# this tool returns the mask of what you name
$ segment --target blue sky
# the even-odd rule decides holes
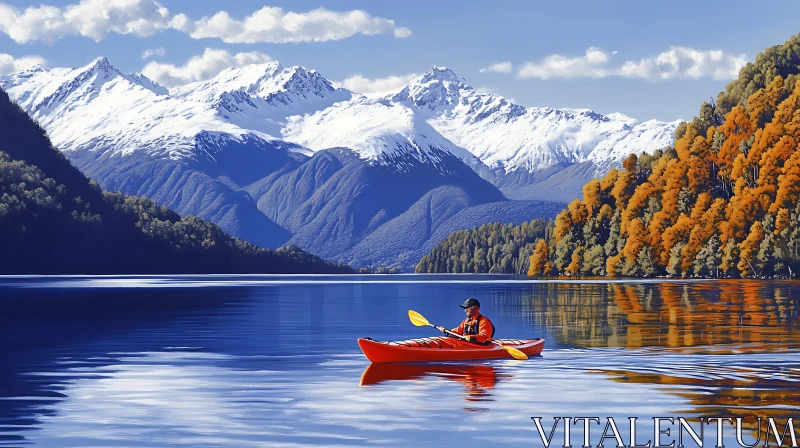
[[[750,61],[766,47],[782,43],[799,31],[800,2],[787,2],[762,11],[752,2],[710,2],[688,1],[658,2],[626,1],[611,2],[457,1],[407,1],[397,2],[355,1],[170,1],[137,0],[135,7],[112,7],[115,0],[40,0],[52,8],[43,9],[40,2],[0,0],[0,71],[10,72],[32,56],[44,59],[51,66],[81,66],[102,55],[125,72],[143,72],[168,85],[212,76],[221,66],[273,59],[287,65],[301,65],[318,70],[327,78],[358,90],[372,91],[395,87],[435,65],[450,67],[476,88],[497,93],[526,106],[590,108],[603,113],[620,112],[638,119],[691,119],[703,101],[720,92],[742,61]],[[324,7],[323,19],[307,19],[300,30],[265,31],[241,37],[230,23],[224,27],[202,26],[195,21],[223,12],[233,21],[240,21],[266,6],[282,8],[277,17],[306,20],[310,12]],[[190,67],[186,62],[205,53],[206,49],[216,50],[214,64],[200,57]],[[503,71],[479,71],[500,62]],[[93,13],[112,17],[104,21],[87,18]],[[152,20],[158,5],[164,6],[160,20]],[[142,53],[161,49],[156,53],[144,60]],[[349,12],[356,10],[366,13],[354,18]],[[177,14],[185,14],[183,23],[174,20]],[[262,19],[255,26],[268,28]],[[280,39],[299,42],[280,43]]]

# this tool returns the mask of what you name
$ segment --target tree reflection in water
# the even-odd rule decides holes
[[[554,283],[535,288],[529,299],[520,305],[530,320],[542,319],[560,345],[584,348],[615,347],[646,350],[654,354],[735,355],[753,359],[739,367],[715,371],[714,366],[699,363],[691,366],[670,365],[658,372],[646,372],[610,367],[599,371],[622,383],[657,384],[667,386],[669,391],[690,400],[694,408],[681,411],[699,417],[725,416],[744,418],[745,427],[752,429],[753,438],[757,436],[757,417],[764,418],[761,424],[762,438],[766,433],[766,417],[773,417],[783,427],[789,417],[795,417],[800,401],[800,363],[789,365],[774,365],[769,360],[764,364],[755,358],[760,354],[791,353],[800,348],[800,332],[797,327],[800,304],[800,282],[767,282],[740,280],[724,280],[713,282],[673,282],[588,284],[584,283]]]
[[[560,345],[583,348],[598,347],[619,347],[632,349],[646,347],[661,347],[688,352],[701,352],[708,348],[717,353],[727,350],[756,352],[797,349],[800,344],[800,333],[796,328],[800,299],[800,282],[765,282],[741,280],[724,280],[713,282],[685,282],[615,283],[554,283],[537,285],[516,310],[509,311],[533,321],[542,321]]]

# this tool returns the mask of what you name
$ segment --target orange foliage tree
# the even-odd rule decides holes
[[[749,276],[796,277],[799,271],[798,248],[800,241],[800,99],[800,68],[795,61],[800,59],[800,35],[783,45],[765,51],[774,57],[763,57],[743,68],[738,79],[727,86],[716,102],[704,103],[698,118],[677,128],[675,144],[653,154],[630,155],[619,169],[613,169],[603,178],[589,182],[583,189],[583,199],[574,201],[557,217],[555,229],[547,243],[541,241],[531,261],[531,271],[544,272],[546,260],[553,260],[554,274],[571,275],[602,272],[606,275]]]

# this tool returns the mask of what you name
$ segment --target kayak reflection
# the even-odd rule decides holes
[[[488,365],[429,364],[376,363],[372,363],[366,368],[361,377],[360,386],[375,385],[385,381],[398,380],[413,380],[428,377],[434,377],[457,382],[463,385],[466,393],[465,400],[472,402],[492,400],[489,390],[495,387],[499,380],[509,380],[514,376],[508,373],[498,371],[494,366]]]

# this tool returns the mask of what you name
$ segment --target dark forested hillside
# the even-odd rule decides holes
[[[523,273],[528,271],[529,256],[532,255],[538,239],[547,238],[552,229],[553,220],[535,219],[519,225],[497,223],[485,225],[471,229],[454,232],[443,241],[435,246],[430,254],[424,256],[417,265],[416,273]]]
[[[37,125],[0,90],[0,274],[19,273],[207,273],[260,272],[267,273],[354,272],[349,266],[330,264],[312,255],[292,247],[272,251],[260,248],[227,235],[217,226],[191,216],[183,218],[145,198],[127,197],[117,193],[103,192],[95,182],[90,181],[51,145],[43,130]]]

